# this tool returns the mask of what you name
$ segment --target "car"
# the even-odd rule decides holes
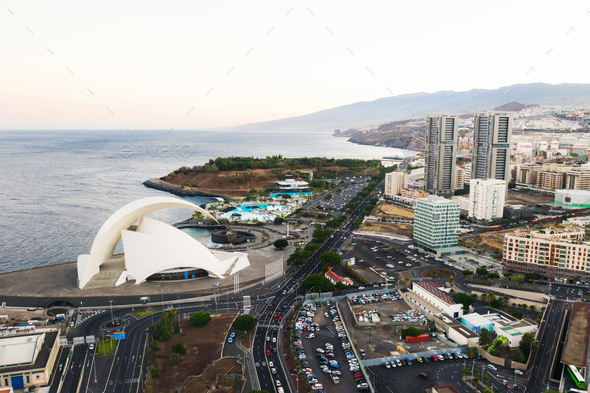
[[[76,322],[72,321],[70,323],[70,327],[74,327],[75,323]]]
[[[406,364],[407,366],[407,363],[405,359],[401,359],[400,362],[401,360],[401,364],[405,366]]]
[[[233,337],[231,338],[235,337],[236,333],[235,335],[235,332],[232,332],[230,335],[230,337]]]
[[[417,362],[422,363],[423,363],[423,359],[421,357],[417,357],[416,360]]]
[[[273,343],[276,343],[277,340],[276,337],[273,337],[272,340]]]
[[[486,366],[490,369],[494,371],[497,371],[497,368],[494,366],[490,364],[489,364]]]
[[[431,359],[436,362],[439,361],[438,357],[435,355],[433,355],[432,354]]]
[[[274,367],[274,362],[273,361],[269,361],[268,363],[269,367]]]
[[[396,359],[395,361],[398,367],[401,367],[403,365],[399,359]]]
[[[425,358],[422,358],[424,362],[424,363],[428,363],[429,361],[428,357],[423,357]]]
[[[514,370],[515,374],[522,375],[523,375],[523,372],[517,369]]]
[[[437,355],[437,358],[441,361],[445,360],[443,359],[445,358],[441,355]]]
[[[216,287],[220,286],[221,285],[218,281],[217,283],[212,284]]]
[[[233,338],[231,337],[228,338],[228,343],[232,343],[233,342]]]
[[[391,368],[391,366],[388,362],[384,362],[386,363],[384,364],[386,368],[389,368],[387,369]]]
[[[328,343],[325,344],[325,345],[327,349],[333,349],[334,347],[332,344]]]
[[[321,348],[317,348],[316,351],[316,352],[324,354],[322,353],[325,353],[325,350]]]
[[[267,356],[270,356],[271,353],[270,350],[267,350],[266,353]]]
[[[273,317],[274,318],[276,319],[277,318],[277,314],[274,314]]]
[[[271,368],[271,372],[273,375],[276,374],[276,368]]]
[[[420,373],[419,375],[422,379],[427,380],[428,378],[427,374],[425,373]]]
[[[406,361],[408,365],[412,365],[412,363],[410,359],[408,359],[410,358],[406,359]]]
[[[94,345],[92,342],[89,346],[89,350],[93,350],[94,349]],[[518,371],[517,369],[516,371]]]
[[[359,286],[358,289],[363,290],[366,288],[363,286]]]
[[[278,320],[281,321],[282,320],[282,316],[278,316]]]
[[[267,336],[266,339],[266,341],[270,341],[270,336]]]
[[[341,375],[341,371],[337,370],[333,370],[330,372],[334,375]]]
[[[281,386],[281,384],[280,380],[276,380],[275,383],[275,384],[277,387]]]

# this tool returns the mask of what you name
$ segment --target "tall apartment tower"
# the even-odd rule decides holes
[[[513,119],[511,113],[489,111],[491,112],[477,112],[474,117],[474,139],[472,157],[472,179],[491,179],[504,180],[508,183],[510,180],[510,149]]]
[[[455,188],[455,172],[457,148],[458,122],[458,116],[455,114],[439,114],[435,115],[428,115],[426,121],[426,141],[425,172],[425,188],[428,193],[444,196],[452,196]]]

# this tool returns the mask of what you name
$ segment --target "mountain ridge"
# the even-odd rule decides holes
[[[481,110],[486,110],[513,102],[528,104],[551,105],[579,105],[590,104],[590,84],[563,83],[555,85],[544,83],[531,83],[506,86],[495,89],[473,89],[462,92],[458,92],[451,90],[445,90],[432,93],[421,92],[389,97],[384,97],[371,101],[362,101],[303,115],[280,119],[248,124],[236,127],[237,130],[265,130],[284,131],[307,130],[322,130],[331,131],[335,128],[345,128],[356,127],[376,123],[423,117],[427,114],[440,112],[463,113]]]

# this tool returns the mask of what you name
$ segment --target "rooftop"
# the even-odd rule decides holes
[[[584,368],[587,366],[587,359],[590,331],[587,316],[590,311],[590,304],[575,302],[573,305],[569,324],[567,328],[567,333],[565,343],[562,354],[561,361],[562,363]]]
[[[33,364],[19,365],[12,366],[4,368],[1,368],[2,373],[6,374],[7,373],[22,371],[27,370],[42,369],[46,367],[51,351],[58,336],[58,330],[44,333],[44,341],[41,346],[41,348]],[[31,337],[29,336],[18,336],[21,337]]]
[[[440,289],[441,285],[433,281],[429,280],[430,281],[417,281],[412,284],[417,285],[439,299],[443,302],[448,305],[452,305],[457,304],[453,300],[451,295]]]
[[[331,267],[325,274],[326,277],[336,282],[336,283],[341,282],[345,283],[347,285],[352,285],[354,284],[352,280],[351,279],[342,277],[333,272]]]
[[[33,363],[37,351],[37,347],[41,345],[39,341],[44,339],[44,334],[37,334],[35,335],[28,335],[8,337],[0,339],[0,367],[4,367],[28,364]]]

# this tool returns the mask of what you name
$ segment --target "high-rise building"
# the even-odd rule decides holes
[[[494,179],[510,181],[510,155],[512,131],[512,117],[511,113],[489,111],[487,112],[476,112],[474,118],[474,140],[472,158],[472,179]]]
[[[398,172],[390,172],[385,175],[385,180],[384,193],[386,197],[392,197],[400,194],[403,189],[408,187],[409,177],[408,173]]]
[[[414,220],[414,244],[436,252],[440,257],[463,251],[457,246],[458,239],[460,208],[458,202],[434,195],[430,195],[426,198],[420,198],[416,200],[416,204]]]
[[[487,221],[503,217],[503,212],[506,199],[506,181],[494,179],[472,179],[470,183],[469,202],[468,217],[483,221]]]
[[[424,178],[426,191],[432,194],[451,196],[455,188],[455,167],[457,150],[458,118],[457,114],[439,114],[435,115],[428,115],[426,121],[426,140],[425,171]]]

